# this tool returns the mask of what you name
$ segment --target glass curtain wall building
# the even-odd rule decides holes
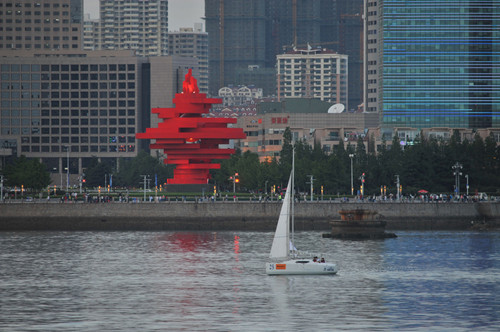
[[[440,127],[463,128],[481,128],[500,127],[500,7],[497,0],[484,1],[442,0],[387,0],[380,3],[378,8],[382,13],[383,45],[383,70],[382,85],[383,105],[383,125],[390,127],[410,127],[417,128]]]

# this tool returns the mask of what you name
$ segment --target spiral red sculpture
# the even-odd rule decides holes
[[[206,98],[206,94],[200,93],[195,79],[190,68],[183,84],[183,93],[177,93],[173,101],[175,108],[153,108],[152,113],[164,120],[158,124],[158,128],[147,128],[145,133],[136,134],[137,139],[151,139],[156,141],[150,144],[150,149],[162,149],[166,156],[163,163],[176,165],[173,178],[167,180],[167,184],[206,184],[210,178],[210,169],[220,169],[220,164],[211,162],[216,159],[227,159],[236,151],[232,149],[223,149],[218,146],[222,144],[228,144],[230,139],[241,139],[246,137],[242,128],[227,128],[228,123],[236,123],[236,119],[230,118],[206,118],[201,115],[208,113],[212,104],[223,103],[220,98]]]

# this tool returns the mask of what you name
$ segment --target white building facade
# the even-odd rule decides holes
[[[233,106],[246,105],[250,103],[255,99],[261,99],[263,96],[263,92],[262,88],[259,88],[243,86],[234,87],[230,86],[231,87],[224,87],[220,89],[218,96],[223,99],[223,106]]]
[[[347,109],[348,91],[348,56],[340,54],[324,49],[316,48],[318,49],[297,50],[277,56],[277,75],[278,99],[289,98],[314,98],[333,103],[338,103],[343,104]]]
[[[109,50],[122,50],[126,49],[135,50],[137,56],[153,56],[168,55],[168,0],[132,1],[100,0],[100,28],[101,38],[100,45],[97,45],[96,49]]]

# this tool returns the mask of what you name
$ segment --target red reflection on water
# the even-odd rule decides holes
[[[217,234],[215,233],[197,233],[189,232],[181,233],[177,232],[175,233],[169,234],[162,238],[162,240],[166,240],[170,245],[170,251],[183,253],[188,252],[193,252],[198,251],[200,247],[206,246],[207,244],[216,240]]]
[[[234,314],[238,314],[239,312],[239,306],[241,299],[239,295],[240,291],[240,287],[238,283],[233,284],[233,296],[234,296],[232,309],[232,313]],[[233,240],[234,245],[233,249],[235,258],[235,262],[239,262],[240,244],[240,237],[236,235],[234,237],[234,242]],[[235,264],[233,269],[238,275],[242,272],[239,265]]]
[[[236,235],[234,237],[234,248],[235,260],[238,261],[239,261],[239,256],[240,248],[239,241],[240,237]]]

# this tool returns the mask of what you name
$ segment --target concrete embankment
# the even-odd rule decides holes
[[[75,231],[81,230],[229,230],[274,231],[281,205],[277,203],[239,202],[206,202],[202,203],[186,202],[140,203],[103,203],[95,204],[73,203],[6,203],[0,204],[0,231],[53,230]],[[426,230],[449,229],[469,229],[472,221],[477,224],[486,222],[489,226],[496,227],[500,226],[500,203],[489,202],[473,203],[342,203],[322,201],[295,203],[295,229],[300,230],[316,230],[329,231],[331,219],[339,219],[339,210],[369,209],[377,211],[387,223],[387,229],[405,229]]]

